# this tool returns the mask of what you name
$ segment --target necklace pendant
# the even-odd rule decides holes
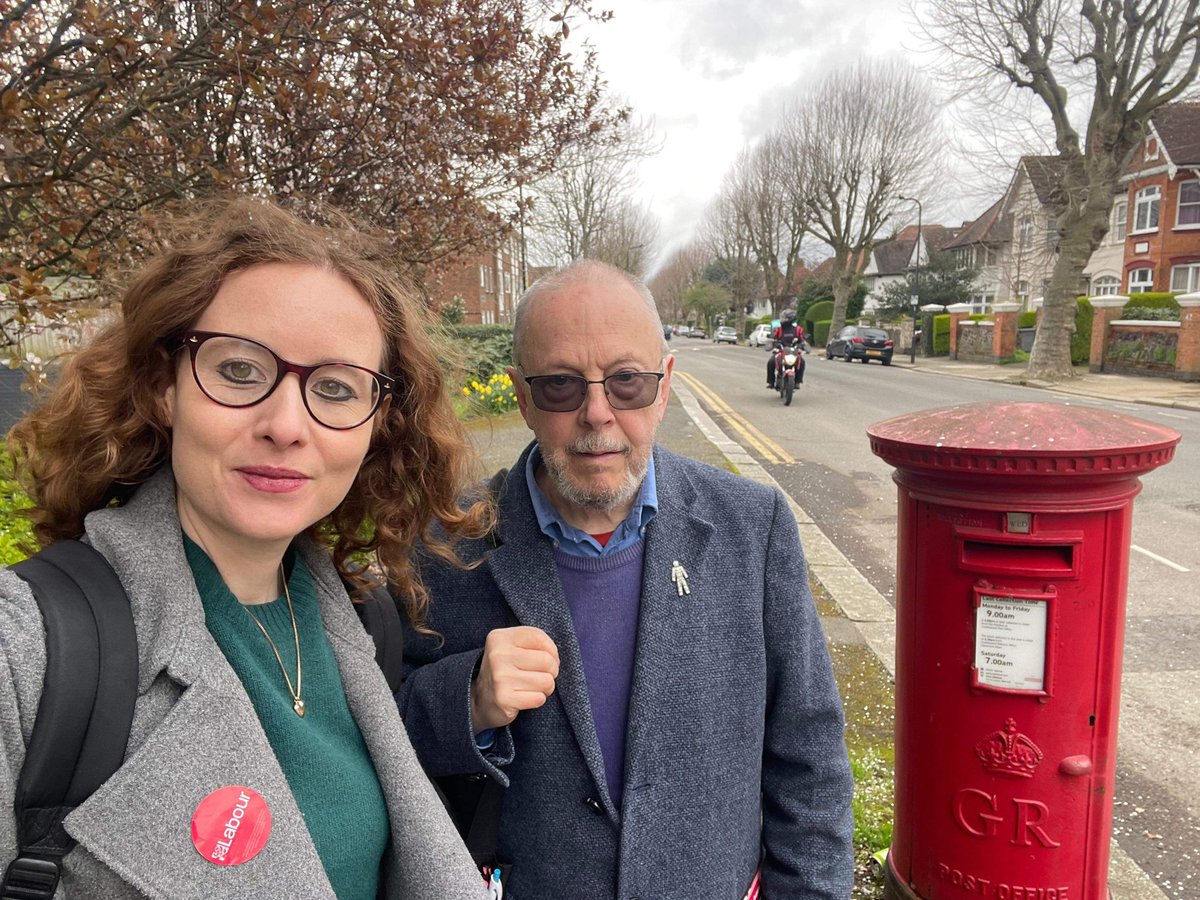
[[[303,700],[297,697],[294,701],[294,710],[297,715],[302,718],[305,716],[306,712],[305,704]]]

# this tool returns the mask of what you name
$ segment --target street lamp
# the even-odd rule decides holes
[[[897,194],[897,199],[916,203],[918,210],[916,249],[916,270],[914,274],[914,292],[912,296],[913,318],[913,333],[910,342],[910,363],[915,365],[915,352],[919,295],[920,271],[920,260],[923,236],[922,235],[922,204],[918,199]]]

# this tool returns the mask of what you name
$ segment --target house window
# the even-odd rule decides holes
[[[1200,261],[1173,267],[1171,273],[1171,291],[1176,292],[1192,293],[1200,291]]]
[[[1017,299],[1023,306],[1028,302],[1030,290],[1029,282],[1023,280],[1018,282],[1017,289]]]
[[[1057,242],[1058,237],[1057,232],[1057,218],[1054,216],[1047,216],[1045,226],[1045,242],[1047,246],[1052,248]]]
[[[1113,243],[1120,243],[1125,240],[1127,227],[1128,201],[1123,199],[1115,202],[1113,208],[1111,232]]]
[[[1161,188],[1157,185],[1151,185],[1138,191],[1135,197],[1135,212],[1134,233],[1157,230],[1159,223],[1159,209],[1161,194]]]
[[[1092,284],[1090,292],[1092,296],[1112,296],[1117,294],[1119,287],[1119,278],[1112,276],[1103,276],[1095,279]]]
[[[1200,226],[1200,180],[1184,181],[1180,184],[1176,224],[1177,227],[1195,227]]]
[[[1130,271],[1129,276],[1129,281],[1128,292],[1132,294],[1153,291],[1153,270],[1150,268],[1138,268]]]
[[[486,270],[485,266],[479,266],[480,288],[486,288]]]
[[[988,309],[994,302],[994,294],[988,293],[986,294],[976,294],[971,296],[971,314],[981,314],[986,313]]]
[[[1030,218],[1023,218],[1019,224],[1019,243],[1018,245],[1021,250],[1027,250],[1032,246],[1034,229],[1034,221]]]

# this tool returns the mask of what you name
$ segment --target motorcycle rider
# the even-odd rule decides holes
[[[796,324],[796,311],[790,307],[782,311],[779,325],[772,331],[772,339],[780,346],[785,348],[791,345],[793,341],[797,342],[803,350],[806,345],[803,328]],[[775,381],[776,361],[779,353],[777,345],[769,355],[767,366],[767,388],[776,389]],[[797,372],[797,382],[802,384],[805,366],[805,362],[801,356]]]

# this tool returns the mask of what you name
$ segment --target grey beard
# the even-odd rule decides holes
[[[560,494],[570,503],[580,508],[606,512],[622,506],[630,502],[638,492],[649,465],[649,451],[640,459],[627,450],[630,465],[622,482],[611,489],[597,490],[588,490],[570,481],[567,468],[559,454],[548,454],[543,448],[542,461]],[[585,438],[570,446],[565,453],[623,449],[594,438]]]

